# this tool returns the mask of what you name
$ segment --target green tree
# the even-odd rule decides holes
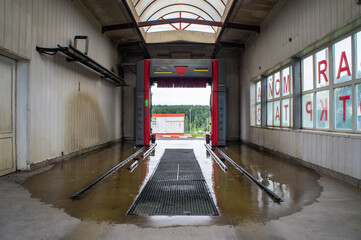
[[[152,108],[152,114],[176,114],[183,113],[185,114],[185,118],[184,122],[185,126],[185,131],[189,131],[190,111],[189,111],[191,108],[191,114],[192,130],[200,131],[201,130],[206,129],[207,125],[206,127],[207,121],[209,124],[210,112],[210,107],[208,106],[194,105],[153,105]]]

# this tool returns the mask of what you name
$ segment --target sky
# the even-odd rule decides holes
[[[210,100],[211,89],[210,85],[205,88],[158,88],[154,85],[151,89],[152,95],[152,105],[210,105]]]

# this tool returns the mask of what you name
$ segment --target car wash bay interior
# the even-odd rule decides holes
[[[2,239],[277,239],[361,239],[361,7],[360,1],[234,0],[181,1],[115,0],[94,1],[90,0],[0,0],[0,203],[0,233]],[[211,130],[208,138],[154,138],[151,132],[152,97],[150,89],[155,84],[166,88],[211,86],[210,107]]]

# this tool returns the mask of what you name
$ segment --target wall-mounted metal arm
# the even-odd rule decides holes
[[[36,46],[36,50],[40,53],[41,53],[49,55],[54,55],[58,53],[59,52],[66,56],[67,56],[67,61],[71,62],[73,61],[78,62],[96,72],[100,74],[102,78],[106,78],[110,80],[116,84],[118,86],[127,86],[126,82],[121,78],[92,59],[86,55],[70,45],[67,47],[63,47],[59,45],[58,46],[57,48],[45,48]]]
[[[78,49],[77,44],[78,44],[78,40],[84,40],[86,41],[85,45],[85,49],[84,54],[87,55],[88,55],[89,43],[89,38],[88,36],[76,35],[74,38],[74,45],[75,49]]]

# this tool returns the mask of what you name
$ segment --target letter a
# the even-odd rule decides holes
[[[341,53],[341,57],[338,71],[337,78],[338,79],[340,78],[340,74],[345,71],[346,71],[348,76],[351,76],[351,73],[347,59],[345,51],[344,51]],[[345,66],[343,68],[343,62],[345,62]]]

